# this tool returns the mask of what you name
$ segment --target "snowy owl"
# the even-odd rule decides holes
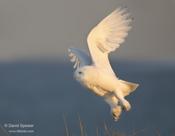
[[[69,55],[71,62],[75,63],[74,66],[75,70],[74,75],[75,79],[98,96],[102,97],[109,105],[111,110],[112,116],[116,122],[119,118],[123,109],[129,111],[131,107],[130,103],[124,98],[135,90],[138,86],[138,84],[129,82],[119,79],[117,75],[114,72],[110,64],[108,57],[109,53],[116,50],[123,43],[126,36],[127,36],[130,29],[130,24],[132,20],[129,14],[125,9],[118,8],[106,17],[97,25],[91,30],[88,36],[87,41],[90,55],[83,51],[79,49],[73,48],[68,48]]]

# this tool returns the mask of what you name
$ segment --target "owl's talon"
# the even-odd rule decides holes
[[[130,103],[126,100],[125,99],[122,103],[122,107],[123,105],[124,110],[128,111],[132,108],[131,107]]]
[[[122,107],[120,106],[118,106],[112,109],[112,116],[115,121],[118,121],[120,117],[122,111]]]

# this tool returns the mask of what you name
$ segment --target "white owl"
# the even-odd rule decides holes
[[[75,48],[68,48],[70,60],[75,63],[74,66],[75,70],[74,75],[75,79],[81,83],[82,85],[86,87],[97,95],[103,97],[104,99],[110,106],[113,118],[116,120],[118,120],[120,116],[123,108],[124,110],[129,111],[131,107],[130,103],[124,98],[135,90],[138,86],[138,84],[129,82],[119,79],[117,75],[114,72],[110,64],[108,57],[109,53],[116,50],[124,41],[125,37],[128,35],[128,31],[131,29],[130,24],[132,20],[128,14],[125,9],[118,8],[105,18],[96,26],[90,32],[87,39],[90,56],[83,51]]]

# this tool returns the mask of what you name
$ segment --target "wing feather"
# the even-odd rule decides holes
[[[131,29],[130,24],[132,20],[133,19],[129,18],[130,14],[126,12],[126,9],[124,9],[118,8],[105,18],[96,26],[92,29],[88,36],[87,40],[89,49],[92,59],[93,63],[97,66],[107,68],[108,70],[109,71],[113,73],[113,71],[110,65],[110,63],[108,59],[108,54],[113,51],[114,51],[124,42],[125,38],[128,34],[128,31]]]
[[[74,67],[74,69],[77,68],[87,65],[90,65],[91,61],[89,55],[83,51],[76,48],[69,48],[68,50],[70,61],[74,63],[73,69]]]

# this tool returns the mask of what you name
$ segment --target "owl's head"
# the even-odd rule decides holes
[[[87,82],[91,80],[91,82],[96,73],[91,66],[87,66],[85,67],[79,68],[75,71],[74,75],[75,79],[81,82]]]

